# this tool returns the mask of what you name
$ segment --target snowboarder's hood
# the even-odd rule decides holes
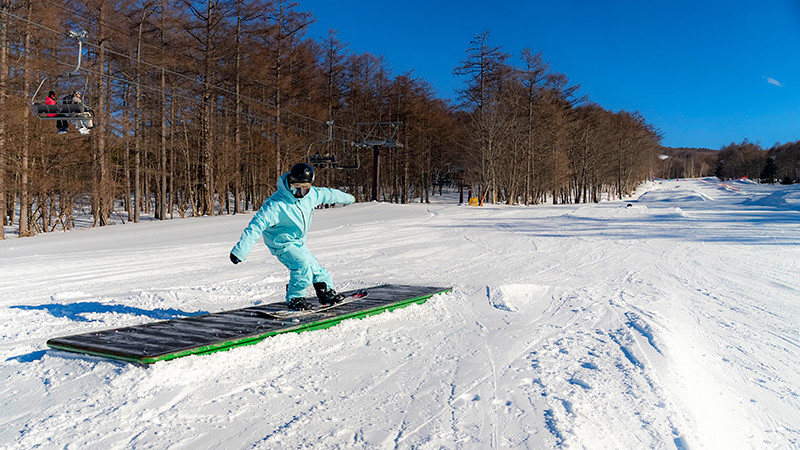
[[[293,202],[297,202],[297,200],[292,193],[289,187],[288,180],[289,172],[286,172],[278,178],[277,185],[277,194]]]

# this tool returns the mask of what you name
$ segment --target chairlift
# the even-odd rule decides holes
[[[343,158],[337,157],[337,152],[333,152],[328,149],[321,153],[318,147],[322,144],[330,144],[333,140],[332,132],[333,120],[325,121],[328,128],[328,135],[327,139],[310,144],[307,151],[307,160],[309,164],[316,168],[333,168],[343,170],[351,170],[358,169],[360,165],[357,149],[352,151],[347,151],[347,145],[349,142],[345,140],[341,140],[342,146],[342,151],[338,152],[338,156],[343,156]],[[356,153],[354,159],[352,153]]]
[[[340,161],[336,168],[342,170],[356,170],[360,168],[360,159],[358,149],[353,143],[342,139],[342,150],[341,154],[343,155],[342,161]]]
[[[336,167],[338,163],[335,154],[329,152],[321,153],[318,149],[314,154],[310,154],[310,146],[307,158],[309,164],[316,168],[332,168]]]
[[[329,120],[324,123],[328,128],[328,135],[327,139],[310,144],[307,150],[307,159],[309,164],[316,168],[329,168],[336,165],[336,158],[334,154],[327,152],[321,154],[319,150],[314,148],[322,144],[326,144],[332,142],[332,126],[334,122]],[[316,151],[312,154],[312,149]]]
[[[71,98],[52,105],[45,104],[36,101],[40,91],[49,77],[43,77],[31,99],[31,109],[35,117],[44,120],[51,120],[73,122],[82,122],[83,127],[87,129],[93,128],[94,124],[94,116],[93,111],[82,99],[80,103],[74,103]],[[86,31],[70,31],[69,36],[77,41],[78,45],[78,51],[77,64],[74,70],[55,77],[53,78],[60,78],[64,77],[68,78],[80,76],[80,71],[82,55],[82,45],[88,35]],[[88,86],[88,77],[86,77],[83,92],[85,93]]]

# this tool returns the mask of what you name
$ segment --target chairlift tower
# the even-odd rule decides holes
[[[370,122],[366,123],[357,123],[356,127],[361,134],[361,139],[352,145],[361,148],[366,148],[371,147],[373,150],[373,169],[372,192],[372,200],[377,201],[380,182],[380,147],[393,148],[403,148],[403,145],[397,141],[397,136],[402,122]]]

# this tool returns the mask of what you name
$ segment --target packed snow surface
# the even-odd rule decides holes
[[[800,444],[800,222],[799,188],[700,179],[649,183],[632,199],[584,205],[459,207],[453,194],[435,198],[432,204],[367,203],[316,211],[308,246],[333,275],[339,291],[386,283],[453,286],[452,293],[435,296],[426,303],[317,331],[276,336],[252,346],[142,366],[47,349],[48,338],[250,306],[282,299],[288,273],[259,243],[245,263],[233,266],[227,255],[252,216],[248,214],[110,226],[0,241],[0,447],[5,448],[520,448],[797,448]]]

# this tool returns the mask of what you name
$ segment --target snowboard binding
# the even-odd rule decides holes
[[[287,301],[287,305],[288,309],[295,311],[306,311],[314,309],[314,305],[310,303],[303,297],[297,297],[291,299]]]
[[[317,295],[317,297],[321,305],[328,306],[336,304],[342,302],[346,297],[342,294],[338,293],[333,289],[327,287],[326,283],[322,282],[317,283],[313,283],[313,285]]]

